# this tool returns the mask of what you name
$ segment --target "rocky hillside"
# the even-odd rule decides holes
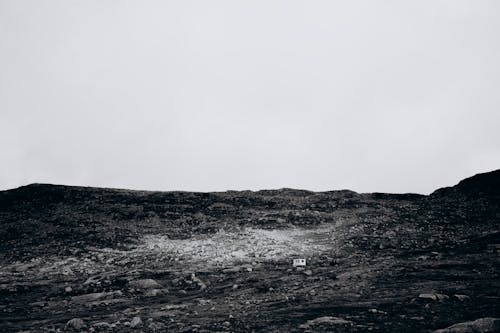
[[[413,194],[361,194],[346,190],[322,192],[287,189],[277,190],[205,193],[177,192],[152,192],[37,184],[0,192],[0,325],[4,331],[141,331],[205,332],[220,331],[243,332],[345,332],[386,331],[431,332],[458,323],[481,319],[469,325],[470,330],[495,329],[500,312],[500,275],[498,250],[500,246],[500,170],[467,178],[455,186],[437,190],[429,196]],[[307,266],[295,268],[290,264],[293,258],[307,258]]]

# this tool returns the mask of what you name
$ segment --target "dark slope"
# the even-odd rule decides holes
[[[0,192],[0,332],[63,332],[69,319],[80,318],[86,326],[78,331],[134,332],[138,329],[147,332],[367,332],[429,332],[459,322],[486,317],[500,317],[500,268],[497,248],[500,243],[499,194],[500,171],[494,171],[469,178],[452,187],[440,189],[428,196],[412,194],[361,194],[346,190],[319,193],[292,189],[211,193],[171,192],[152,192],[37,184]],[[307,271],[292,269],[287,251],[304,244],[323,246],[308,255]],[[248,254],[223,265],[210,263],[226,250]],[[163,289],[144,290],[133,286],[144,279],[154,279]],[[153,245],[171,244],[169,251],[144,248],[146,235],[153,235]],[[283,253],[278,259],[266,257],[267,251]],[[133,317],[141,317],[144,323],[132,328]],[[264,234],[278,239],[259,239]],[[248,248],[264,255],[249,254]],[[197,254],[204,260],[194,264]],[[284,249],[280,239],[288,240]]]
[[[81,248],[87,245],[120,247],[127,243],[135,243],[142,234],[160,232],[167,234],[173,238],[186,238],[193,234],[216,232],[222,228],[229,229],[242,226],[254,226],[264,228],[283,228],[289,226],[304,226],[335,222],[338,218],[363,219],[373,217],[384,219],[393,219],[414,209],[423,197],[415,194],[399,195],[377,193],[371,194],[360,194],[346,190],[315,193],[308,191],[288,189],[277,190],[207,193],[177,192],[152,192],[40,184],[34,184],[11,190],[0,192],[0,250],[15,256],[30,256],[39,253],[49,254],[55,251],[71,251],[71,247]]]
[[[455,186],[440,189],[432,193],[427,199],[421,209],[426,212],[431,220],[439,222],[441,220],[452,222],[456,224],[474,225],[485,224],[498,225],[500,218],[500,170],[479,174],[461,181]]]
[[[500,195],[500,170],[496,170],[494,171],[478,174],[460,181],[456,186],[450,187],[440,189],[434,192],[431,196],[448,195],[453,192],[473,197],[485,196],[486,197],[499,199]]]
[[[496,225],[500,218],[500,169],[468,178],[454,186],[440,189],[428,196],[413,194],[387,194],[383,193],[361,194],[349,190],[318,192],[291,189],[252,191],[234,191],[210,193],[176,192],[155,192],[42,184],[35,184],[0,192],[0,251],[14,257],[29,257],[39,253],[46,254],[80,250],[86,246],[102,246],[121,247],[127,244],[134,244],[143,234],[161,232],[173,238],[186,238],[193,234],[213,233],[222,228],[229,229],[244,226],[254,226],[264,228],[283,228],[289,226],[304,226],[335,222],[340,219],[348,219],[354,222],[375,219],[387,221],[411,220],[426,224],[454,224],[481,229],[483,224]]]

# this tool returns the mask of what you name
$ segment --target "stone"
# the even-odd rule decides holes
[[[147,297],[155,297],[160,296],[165,294],[167,290],[165,289],[149,289],[145,291],[144,295]]]
[[[85,325],[85,324],[83,320],[79,318],[73,318],[66,323],[65,328],[67,331],[68,329],[81,330]]]
[[[238,273],[240,271],[240,267],[238,266],[234,267],[228,268],[222,270],[222,272],[226,274],[231,273]]]
[[[329,316],[325,316],[323,317],[319,317],[312,320],[307,321],[306,323],[299,326],[299,328],[306,329],[308,329],[314,326],[352,326],[353,322],[346,320],[342,318]]]
[[[158,282],[152,279],[140,279],[138,280],[134,280],[129,282],[129,286],[136,289],[160,289],[163,287]]]
[[[137,317],[134,317],[130,323],[130,327],[133,328],[141,327],[143,324],[142,319],[140,317],[136,316]]]
[[[454,298],[462,302],[463,302],[470,299],[470,297],[466,295],[459,294],[455,294],[454,296],[453,294],[453,298]]]
[[[148,326],[149,330],[153,332],[164,332],[165,330],[165,325],[163,323],[159,322],[154,322],[153,320]]]
[[[99,322],[92,324],[92,327],[96,328],[100,330],[112,330],[116,325],[105,322]]]
[[[101,293],[93,293],[75,296],[71,297],[71,301],[73,302],[80,303],[85,303],[94,301],[99,300],[107,296],[107,293],[103,292],[99,292]]]
[[[205,290],[207,287],[205,283],[200,279],[197,277],[196,277],[195,273],[192,273],[191,276],[191,280],[197,284],[199,286],[200,290]]]
[[[450,298],[449,297],[449,296],[443,294],[431,293],[422,293],[420,294],[419,294],[418,298],[426,300],[439,301],[443,301]]]
[[[464,322],[455,324],[446,328],[434,331],[434,333],[500,333],[500,318],[494,318],[486,317],[488,318],[483,318],[472,321]]]

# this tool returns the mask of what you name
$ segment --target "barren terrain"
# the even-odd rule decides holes
[[[440,189],[428,196],[412,194],[360,194],[350,191],[313,192],[290,189],[216,193],[150,192],[35,184],[0,193],[0,324],[2,332],[58,332],[67,331],[112,332],[431,332],[459,323],[470,322],[441,332],[477,332],[500,331],[500,298],[500,170],[469,178],[452,187]],[[292,259],[307,258],[306,267],[293,268]]]

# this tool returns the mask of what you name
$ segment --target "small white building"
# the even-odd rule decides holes
[[[293,266],[295,267],[299,267],[306,266],[306,259],[293,259]]]

